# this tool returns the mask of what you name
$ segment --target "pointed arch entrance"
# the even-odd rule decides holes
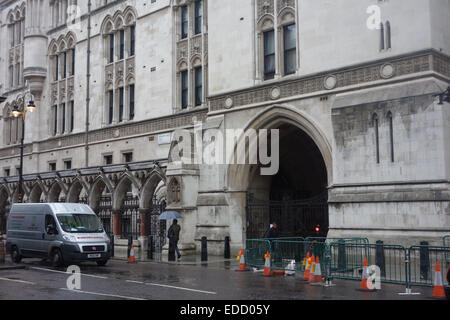
[[[310,117],[298,110],[284,106],[274,106],[263,111],[249,122],[245,129],[279,129],[279,170],[274,176],[262,176],[259,165],[230,165],[227,177],[230,190],[237,193],[245,193],[243,200],[245,208],[242,213],[243,238],[263,238],[271,223],[277,223],[280,236],[284,237],[309,236],[326,236],[329,228],[328,211],[328,188],[332,175],[332,164],[331,147],[320,128]],[[316,233],[314,229],[316,225],[320,225],[320,232]]]

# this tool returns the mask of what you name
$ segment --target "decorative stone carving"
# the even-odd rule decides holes
[[[387,79],[391,78],[394,76],[395,70],[393,65],[389,63],[385,64],[380,68],[380,74],[382,78]]]
[[[225,101],[225,108],[228,109],[232,108],[234,103],[233,99],[230,97],[228,97]]]
[[[330,90],[334,89],[337,85],[337,80],[336,76],[332,75],[327,77],[326,77],[324,81],[324,85],[325,89]]]
[[[273,87],[270,92],[270,96],[272,100],[276,100],[280,98],[281,94],[281,91],[279,87]]]
[[[273,0],[258,0],[257,6],[258,8],[258,15],[257,20],[266,14],[274,14],[274,4]]]
[[[279,13],[286,7],[296,8],[295,7],[295,0],[278,0],[277,5],[277,12]]]

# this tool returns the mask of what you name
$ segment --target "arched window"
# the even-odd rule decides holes
[[[387,21],[386,24],[386,49],[391,49],[392,45],[391,47],[391,26],[389,21]]]
[[[385,50],[385,35],[384,24],[382,23],[380,23],[380,51]]]
[[[273,18],[271,15],[267,15],[258,23],[258,28],[259,50],[262,54],[260,55],[261,59],[260,67],[261,71],[261,78],[264,80],[269,80],[274,78],[276,73],[276,51],[275,32]]]
[[[168,195],[169,203],[179,203],[181,199],[181,192],[180,185],[177,179],[175,178],[174,178],[170,181],[168,189]]]
[[[393,122],[393,116],[391,112],[389,111],[387,114],[387,118],[389,126],[390,147],[391,161],[391,162],[395,162],[394,145],[394,141]]]
[[[375,112],[372,117],[372,122],[374,129],[375,136],[376,152],[376,159],[378,165],[380,162],[380,157],[379,138],[379,119],[377,114]]]

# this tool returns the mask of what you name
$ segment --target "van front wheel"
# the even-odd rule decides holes
[[[52,252],[51,258],[52,266],[55,267],[60,267],[64,265],[62,254],[60,250],[58,249],[54,249]]]
[[[12,249],[11,254],[12,261],[15,263],[20,263],[22,259],[22,256],[21,256],[19,251],[17,247],[15,245]]]

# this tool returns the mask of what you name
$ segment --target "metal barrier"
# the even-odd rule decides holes
[[[443,246],[446,247],[450,247],[450,235],[446,235],[448,236],[444,236],[443,239]]]
[[[271,255],[271,268],[275,270],[285,270],[287,266],[293,259],[296,263],[296,271],[303,271],[302,262],[308,253],[313,254],[320,259],[322,275],[327,279],[344,279],[361,281],[364,259],[366,258],[369,266],[374,265],[379,267],[380,282],[405,285],[407,290],[414,286],[433,286],[436,262],[440,262],[441,270],[444,277],[450,265],[450,246],[439,246],[419,245],[413,246],[408,249],[401,245],[385,244],[381,241],[371,245],[366,238],[307,238],[302,241],[294,240],[298,238],[262,239],[251,239],[246,242],[246,264],[252,267],[263,268],[265,263],[264,255],[269,251]]]
[[[335,278],[353,280],[362,280],[362,275],[364,258],[366,258],[369,266],[374,264],[380,268],[380,278],[381,282],[408,285],[407,253],[406,248],[400,245],[385,244],[381,242],[374,244],[354,244],[341,241],[330,244],[330,277]]]
[[[267,239],[247,239],[246,244],[245,257],[246,265],[253,267],[259,268],[264,267],[264,256],[267,252],[271,252],[271,241]]]
[[[308,252],[312,255],[319,258],[321,262],[321,266],[326,264],[325,258],[325,254],[327,251],[328,244],[326,242],[310,241],[295,241],[280,239],[272,241],[271,262],[271,268],[275,270],[285,270],[288,264],[293,260],[296,262],[296,270],[302,271],[302,260],[306,257]]]
[[[409,248],[408,253],[408,259],[409,263],[408,273],[409,277],[408,281],[411,286],[434,286],[435,271],[436,263],[439,262],[443,279],[450,265],[450,246],[440,246],[418,245]]]
[[[355,237],[353,238],[339,238],[321,237],[308,237],[304,240],[307,241],[317,241],[326,242],[330,243],[339,241],[344,240],[342,241],[358,244],[369,244],[369,240],[366,238]]]

